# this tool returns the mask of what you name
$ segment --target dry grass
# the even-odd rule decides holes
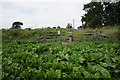
[[[105,34],[112,37],[113,38],[117,38],[120,32],[118,31],[120,30],[118,30],[120,26],[115,26],[111,27],[109,26],[105,26],[107,27],[100,28],[99,31],[100,33]]]

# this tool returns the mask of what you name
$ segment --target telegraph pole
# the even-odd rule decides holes
[[[75,29],[75,23],[74,25],[75,21],[73,18],[73,29]]]

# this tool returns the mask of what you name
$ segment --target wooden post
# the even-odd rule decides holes
[[[45,34],[44,39],[46,43],[46,32],[45,30]]]
[[[62,31],[58,30],[58,34],[60,38],[60,42],[62,40],[61,37],[61,32]]]
[[[71,43],[72,40],[70,35],[69,39],[69,43]]]
[[[73,40],[73,36],[69,36],[69,42],[70,44]]]
[[[97,27],[96,29],[96,37],[98,41],[98,36]]]

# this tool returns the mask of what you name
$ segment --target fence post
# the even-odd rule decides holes
[[[69,36],[69,42],[70,44],[73,40],[73,36]]]
[[[72,35],[71,38],[72,36],[72,40],[73,42],[73,38],[74,34],[73,36],[74,32],[74,28],[72,31]]]
[[[62,40],[61,33],[60,29],[59,31],[58,29],[58,34],[60,38],[60,42]]]
[[[46,32],[45,30],[45,34],[44,38],[45,42],[47,42],[46,39]]]
[[[98,41],[98,31],[96,27],[96,37]]]

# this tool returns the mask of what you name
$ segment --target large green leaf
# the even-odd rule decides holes
[[[85,78],[92,78],[91,74],[89,72],[85,71],[83,73]]]
[[[101,73],[101,77],[104,78],[111,78],[111,76],[108,70],[99,65],[98,64],[96,70],[97,68],[97,72],[98,71]]]

